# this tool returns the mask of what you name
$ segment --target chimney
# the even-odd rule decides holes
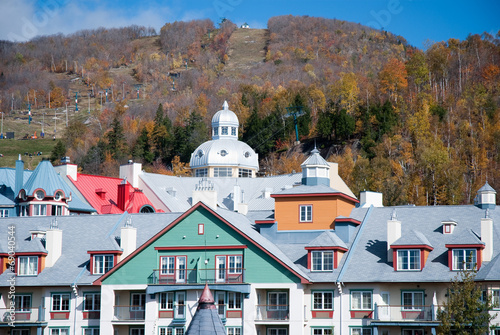
[[[217,192],[216,192],[213,184],[207,178],[202,178],[199,183],[195,187],[195,189],[192,194],[192,206],[201,201],[215,210],[217,207]]]
[[[59,173],[69,177],[75,181],[77,181],[77,174],[78,166],[75,164],[70,164],[70,158],[68,157],[64,157],[61,161],[62,164],[54,167],[55,171]]]
[[[62,230],[58,229],[57,219],[54,219],[49,230],[47,230],[46,235],[46,240],[45,247],[48,253],[45,260],[45,267],[52,267],[60,257],[62,253]]]
[[[396,214],[396,210],[394,209],[391,216],[391,219],[387,221],[387,258],[388,262],[393,262],[393,253],[391,247],[390,247],[392,243],[393,243],[401,237],[401,221],[398,221],[397,218]]]
[[[238,207],[241,202],[242,204],[241,193],[241,189],[239,185],[234,185],[233,190],[233,211],[238,211]]]
[[[134,226],[133,228],[130,215],[127,219],[126,224],[121,228],[120,243],[123,250],[123,254],[121,255],[121,259],[125,258],[129,255],[136,250],[137,244],[137,230]]]
[[[139,174],[141,173],[142,169],[142,164],[140,163],[135,163],[131,160],[127,163],[129,164],[121,165],[119,171],[119,176],[120,178],[128,180],[132,186],[132,187],[137,188],[139,187]]]
[[[15,164],[15,188],[14,193],[15,197],[17,197],[24,184],[24,163],[21,159],[21,155],[19,153],[19,157]]]
[[[383,194],[378,192],[367,191],[364,191],[360,192],[360,203],[359,207],[364,208],[368,208],[372,205],[375,207],[383,207]]]
[[[485,247],[482,252],[482,261],[486,262],[491,261],[493,253],[493,220],[489,216],[488,210],[486,210],[486,217],[481,219],[481,241],[485,243]]]
[[[126,179],[123,179],[121,183],[121,184],[118,185],[118,195],[117,204],[120,210],[125,211],[127,208],[129,204],[130,200],[130,193],[132,189],[132,186],[128,183]]]

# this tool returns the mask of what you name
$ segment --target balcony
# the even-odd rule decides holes
[[[114,320],[123,321],[141,321],[145,320],[145,307],[143,306],[114,306]]]
[[[435,316],[437,312],[438,306],[412,306],[390,305],[381,305],[375,306],[374,313],[374,320],[384,321],[409,322],[432,321],[436,321]]]
[[[153,270],[153,273],[148,278],[148,284],[157,285],[173,285],[196,284],[202,284],[206,283],[213,284],[235,284],[244,282],[244,275],[245,269],[237,268],[239,269],[231,268],[219,268],[217,269],[183,269]]]
[[[12,315],[15,319],[13,324],[19,324],[21,325],[31,323],[36,323],[45,322],[45,308],[38,307],[40,308],[33,308],[29,310],[19,311],[14,311]],[[1,308],[0,311],[1,320],[0,321],[0,325],[4,323],[11,323],[11,310],[7,308]]]
[[[256,305],[256,314],[255,321],[289,321],[289,305]]]

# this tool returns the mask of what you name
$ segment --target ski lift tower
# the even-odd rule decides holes
[[[299,144],[298,127],[298,122],[297,118],[303,115],[304,115],[304,113],[302,109],[304,107],[300,106],[289,106],[291,107],[286,107],[287,113],[286,115],[285,113],[285,117],[288,117],[293,116],[294,120],[294,125],[296,136],[296,140],[295,144]]]

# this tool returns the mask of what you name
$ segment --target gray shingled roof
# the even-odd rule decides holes
[[[397,246],[398,245],[426,245],[432,247],[432,246],[426,237],[421,232],[414,230],[413,230],[406,234],[404,235],[393,243],[391,245]]]
[[[344,193],[322,184],[318,185],[302,185],[295,187],[287,189],[274,193],[274,195],[291,195],[314,194],[327,194]]]
[[[331,231],[325,231],[316,238],[306,245],[306,247],[338,247],[347,248],[346,244],[333,232]]]
[[[344,265],[341,276],[337,279],[342,282],[449,282],[457,273],[449,270],[448,261],[448,250],[444,245],[449,244],[468,244],[473,241],[477,244],[481,242],[473,232],[481,232],[481,221],[486,211],[471,205],[469,206],[431,206],[423,207],[413,206],[397,208],[397,217],[401,223],[402,237],[410,234],[412,230],[418,229],[427,239],[434,249],[430,252],[423,271],[394,271],[393,264],[387,261],[387,222],[391,217],[393,207],[377,208],[372,208],[370,213],[362,223],[354,242],[355,248],[350,251],[349,261]],[[500,271],[493,268],[492,263],[500,264],[498,258],[500,247],[495,245],[493,257],[497,257],[490,262],[483,262],[483,266],[479,269],[477,278],[491,278]],[[493,241],[500,241],[500,212],[492,210],[489,215],[493,220]],[[453,234],[442,234],[442,221],[448,219],[452,214],[457,222]]]
[[[311,155],[301,164],[301,167],[310,166],[317,166],[319,165],[329,167],[329,165],[327,161],[320,155],[318,150],[315,148],[311,151]]]
[[[195,313],[192,319],[186,332],[186,335],[226,335],[226,331],[224,326],[221,320],[217,309],[198,309]]]

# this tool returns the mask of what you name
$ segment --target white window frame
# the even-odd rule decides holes
[[[325,272],[326,271],[333,271],[334,265],[334,251],[330,250],[314,250],[312,251],[311,252],[311,271]],[[317,260],[319,259],[320,263],[319,264],[314,261]],[[331,260],[331,262],[327,262],[327,260]],[[319,255],[319,258],[316,257]]]
[[[196,169],[195,172],[195,177],[207,177],[208,175],[208,169],[206,168],[199,168],[201,169]]]
[[[145,333],[145,328],[130,328],[130,330],[129,334],[132,335],[144,335]]]
[[[326,310],[331,311],[333,310],[334,292],[332,291],[313,291],[312,294],[312,310]],[[330,298],[330,302],[328,303],[324,302],[328,299],[328,295],[330,295],[329,300]],[[330,305],[329,307],[326,305]]]
[[[373,292],[368,290],[353,290],[350,292],[351,298],[351,302],[350,306],[351,310],[354,310],[369,311],[373,310]],[[359,300],[359,305],[355,306],[355,302],[358,302]]]
[[[251,178],[252,176],[252,170],[250,169],[239,168],[238,171],[238,177],[241,178]]]
[[[0,209],[0,218],[4,217],[3,218],[9,217],[9,210],[7,209]]]
[[[50,335],[69,335],[70,331],[70,329],[69,327],[65,327],[63,328],[50,328]]]
[[[228,310],[241,310],[243,301],[241,300],[243,300],[240,292],[227,292],[228,297],[227,298],[227,306]]]
[[[51,296],[51,311],[56,312],[69,312],[70,310],[71,297],[70,293],[52,293]],[[59,297],[58,301],[57,299],[56,301],[55,297]],[[67,306],[65,308],[65,301]]]
[[[493,307],[494,310],[499,310],[500,308],[500,289],[493,289],[491,295],[491,300]]]
[[[18,312],[31,312],[31,307],[32,309],[31,302],[31,295],[27,294],[16,294],[14,299],[15,303],[15,311]]]
[[[159,327],[159,335],[183,335],[185,334],[184,327]]]
[[[302,222],[312,222],[313,220],[312,211],[313,207],[310,203],[309,205],[300,205],[299,208],[299,221]]]
[[[161,292],[159,296],[159,310],[173,310],[174,308],[175,300],[175,296],[174,292]]]
[[[242,328],[240,327],[234,327],[230,326],[232,327],[226,327],[226,334],[229,335],[242,335]]]
[[[402,335],[423,335],[425,334],[424,329],[420,328],[418,329],[402,329]]]
[[[104,274],[106,273],[113,268],[114,264],[114,255],[110,254],[97,254],[92,256],[93,258],[93,274]],[[98,258],[102,258],[103,259],[98,261]]]
[[[232,168],[228,167],[214,167],[214,177],[222,177],[220,178],[227,177],[232,177]]]
[[[228,135],[229,135],[229,127],[227,126],[222,126],[221,129],[221,136]]]
[[[175,273],[175,256],[160,256],[160,274],[163,275],[174,275]]]
[[[419,249],[397,249],[397,271],[417,271],[421,270],[421,256],[420,258],[421,250]],[[411,263],[412,257],[416,257],[416,262]],[[416,252],[416,256],[415,255]]]
[[[372,335],[372,328],[360,327],[352,327],[354,328],[350,328],[351,332],[351,335]]]
[[[241,274],[243,269],[243,256],[241,255],[229,255],[227,256],[228,260],[227,259],[228,273],[230,274]]]
[[[18,256],[18,270],[17,272],[18,276],[34,276],[38,275],[38,256]]]
[[[237,135],[236,130],[238,128],[234,127],[231,127],[231,136],[236,136]]]
[[[187,309],[186,302],[186,292],[182,291],[178,292],[176,292],[176,296],[174,314],[174,319],[185,319],[186,315],[186,307]]]
[[[463,249],[452,249],[452,270],[456,271],[465,270],[471,270],[477,267],[477,250],[472,248],[465,248]],[[467,255],[471,252],[473,253],[471,262],[467,260],[471,257]]]
[[[312,329],[312,335],[333,335],[333,327],[315,327],[313,328]]]
[[[45,204],[33,204],[33,216],[46,216],[47,214],[47,205]]]

